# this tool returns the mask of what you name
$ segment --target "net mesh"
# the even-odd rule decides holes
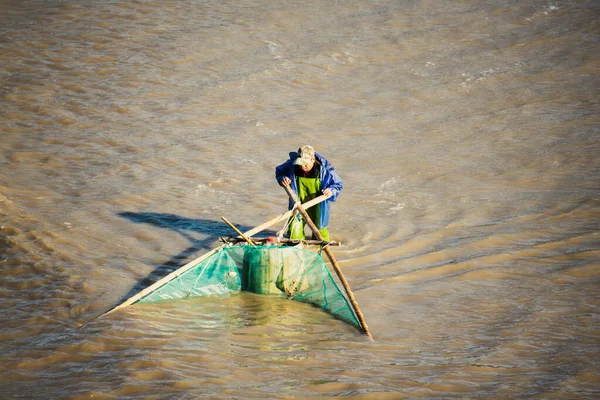
[[[320,254],[294,247],[266,246],[251,246],[245,245],[224,247],[211,256],[141,299],[137,302],[150,302],[199,296],[218,295],[225,295],[242,290],[263,294],[285,296],[291,299],[316,305],[326,310],[338,318],[357,327],[361,327],[346,298],[335,281]]]

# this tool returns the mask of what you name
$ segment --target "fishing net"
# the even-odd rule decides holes
[[[346,298],[336,283],[320,254],[294,247],[266,246],[244,246],[226,246],[214,254],[139,300],[139,302],[150,302],[199,296],[218,295],[225,295],[243,290],[261,294],[285,296],[291,299],[316,305],[326,310],[338,318],[360,328],[359,323]]]

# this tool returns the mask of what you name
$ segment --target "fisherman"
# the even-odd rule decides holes
[[[336,200],[343,187],[343,181],[336,173],[333,166],[323,157],[314,151],[312,146],[304,145],[295,152],[289,152],[290,159],[276,167],[275,174],[277,182],[282,186],[289,185],[297,195],[300,202],[304,203],[322,194],[328,196],[328,199],[306,210],[311,219],[320,231],[324,241],[329,241],[329,233],[328,229],[330,210],[330,203]],[[299,214],[291,218],[289,225],[288,233],[289,239],[305,239],[304,229],[306,223]],[[289,209],[293,208],[294,204],[290,198]]]

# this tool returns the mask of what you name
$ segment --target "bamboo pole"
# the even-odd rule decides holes
[[[362,329],[365,334],[372,338],[372,336],[369,330],[363,315],[345,277],[344,276],[329,246],[327,246],[323,249],[327,255],[335,271],[343,286],[355,312]],[[317,238],[322,241],[323,238],[319,230],[311,219],[302,205],[298,202],[298,198],[289,185],[283,185],[284,188],[289,196],[296,204],[295,208],[300,212],[305,221],[309,226]]]
[[[227,224],[237,233],[241,236],[241,238],[245,240],[246,242],[254,247],[256,247],[256,246],[250,239],[223,216],[220,218]]]
[[[210,251],[195,259],[173,272],[167,275],[150,286],[111,309],[98,317],[96,318],[100,318],[132,304],[164,285],[188,270],[192,268],[202,261],[209,257],[228,244],[224,244]]]
[[[247,237],[251,237],[259,233],[273,225],[290,217],[290,216],[296,211],[292,209],[256,227],[245,233]],[[303,208],[307,209],[315,205],[320,203],[328,198],[328,196],[322,195],[303,204]]]

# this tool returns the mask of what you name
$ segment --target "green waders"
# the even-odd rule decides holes
[[[301,203],[304,203],[318,197],[320,190],[320,182],[319,178],[312,178],[298,177],[296,178],[298,189],[298,198]],[[288,234],[290,239],[305,239],[305,235],[304,231],[306,223],[299,213],[298,215],[291,217],[290,228],[289,226]],[[317,226],[320,219],[320,204],[306,210],[311,219]],[[320,229],[320,232],[324,241],[329,241],[329,233],[327,228]],[[313,239],[317,239],[316,238],[313,233]]]

